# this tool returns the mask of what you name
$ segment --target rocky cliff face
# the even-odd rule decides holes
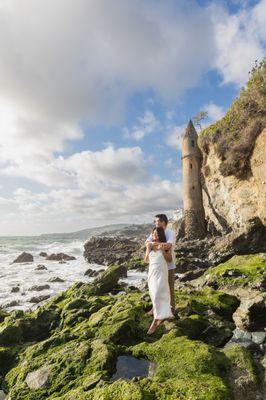
[[[240,179],[233,175],[227,176],[223,176],[220,171],[220,167],[222,162],[215,150],[215,146],[210,146],[208,155],[205,162],[205,170],[209,172],[204,175],[203,198],[206,217],[214,223],[217,231],[225,231],[246,228],[250,220],[258,216],[264,225],[266,225],[266,160],[265,156],[266,142],[266,130],[265,128],[256,139],[254,149],[250,158],[250,175],[245,179]]]
[[[242,89],[238,97],[232,104],[225,116],[220,120],[203,130],[199,136],[199,144],[203,154],[202,177],[203,197],[205,212],[210,230],[216,230],[221,233],[247,228],[249,221],[255,218],[259,218],[263,225],[266,226],[266,162],[265,158],[266,140],[266,57],[260,64],[255,66],[246,87]]]

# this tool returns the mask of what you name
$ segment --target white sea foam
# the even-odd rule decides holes
[[[55,241],[53,236],[51,237],[0,237],[0,307],[4,307],[8,310],[19,309],[33,309],[37,306],[30,302],[31,297],[46,295],[52,296],[68,288],[74,283],[78,281],[85,282],[89,282],[94,279],[83,275],[88,268],[95,270],[106,268],[100,265],[87,263],[83,256],[84,246],[85,240],[66,240],[65,237],[59,238]],[[45,251],[49,254],[62,252],[76,257],[77,259],[61,264],[57,261],[46,260],[38,254]],[[146,272],[128,271],[128,278],[123,278],[123,281],[133,285],[140,283],[147,276]],[[31,263],[12,263],[17,256],[23,251],[30,252],[33,256],[35,260]],[[40,291],[30,291],[29,289],[34,285],[42,285],[47,283],[51,288]],[[58,277],[64,280],[64,282],[50,282],[49,279],[53,277]],[[36,270],[37,264],[43,264],[48,270]],[[10,307],[6,307],[9,303],[16,301],[20,304]],[[12,288],[18,286],[20,288],[19,292],[11,292]]]

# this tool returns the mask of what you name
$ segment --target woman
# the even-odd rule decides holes
[[[154,319],[147,333],[152,334],[164,319],[174,318],[174,317],[171,311],[170,300],[170,292],[168,280],[168,269],[167,262],[172,262],[172,256],[170,251],[164,249],[162,245],[157,245],[155,249],[151,249],[151,246],[147,247],[144,261],[149,262],[148,283],[149,291],[153,306],[153,311]],[[163,227],[153,228],[152,236],[153,234],[153,242],[158,242],[162,243],[166,241],[165,233]]]

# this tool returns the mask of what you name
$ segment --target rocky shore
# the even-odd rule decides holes
[[[112,261],[119,248],[124,257],[115,258],[116,264],[110,265],[90,283],[76,283],[69,289],[57,295],[31,313],[16,311],[9,313],[0,311],[0,370],[1,396],[9,400],[66,400],[77,399],[104,400],[145,399],[240,400],[263,400],[265,395],[264,379],[266,336],[264,323],[265,307],[265,297],[264,288],[266,264],[265,253],[250,255],[235,255],[226,261],[215,266],[208,266],[209,258],[205,257],[203,272],[197,279],[183,280],[177,276],[175,293],[177,308],[175,321],[165,321],[152,337],[145,335],[152,319],[145,313],[152,307],[147,290],[132,287],[125,288],[120,281],[129,268],[141,261],[142,243],[139,239],[109,238],[107,244],[106,237],[88,240],[84,246],[87,256],[96,257],[102,244],[109,247],[105,255],[107,264]],[[139,363],[147,362],[148,370],[144,373]],[[119,363],[122,357],[125,364],[120,372]],[[136,364],[135,371],[131,371],[132,363]],[[181,251],[180,242],[177,247],[177,253]],[[188,259],[193,256],[188,251]]]

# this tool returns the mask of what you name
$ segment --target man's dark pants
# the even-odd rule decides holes
[[[170,300],[172,312],[174,313],[175,311],[175,294],[174,290],[175,276],[175,269],[171,269],[169,270],[168,271],[168,279],[170,291],[171,300]]]

